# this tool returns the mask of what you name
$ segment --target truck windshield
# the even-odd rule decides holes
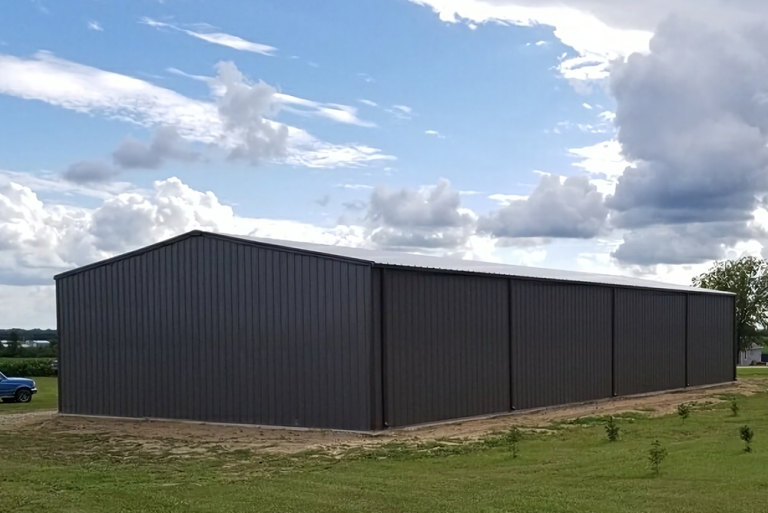
[[[7,379],[5,375],[1,372],[0,373],[0,381],[6,379]]]

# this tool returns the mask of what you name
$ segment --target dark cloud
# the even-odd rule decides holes
[[[460,195],[458,191],[453,190],[447,180],[440,180],[435,187],[424,190],[413,190],[404,188],[394,191],[382,186],[376,187],[373,192],[369,206],[369,216],[372,221],[381,223],[392,227],[405,228],[415,227],[420,228],[453,227],[464,226],[471,223],[471,217],[459,212],[460,202]]]
[[[614,256],[625,263],[693,263],[721,256],[723,247],[754,236],[748,225],[758,204],[756,195],[768,191],[768,27],[764,20],[724,16],[725,19],[708,20],[697,17],[672,16],[660,25],[651,43],[651,54],[632,55],[626,63],[616,65],[611,76],[610,89],[617,102],[615,122],[625,158],[638,164],[620,176],[614,195],[606,200],[614,226],[632,230]],[[662,235],[676,238],[667,242]]]
[[[734,245],[740,240],[763,236],[758,231],[742,223],[718,222],[720,223],[696,223],[680,225],[658,225],[634,230],[625,234],[623,243],[611,256],[627,264],[650,266],[657,264],[685,264],[700,263],[725,258],[727,248]]]
[[[114,164],[123,169],[157,169],[163,166],[167,160],[175,160],[183,162],[192,162],[200,160],[201,156],[199,153],[186,148],[183,140],[174,127],[161,127],[155,133],[151,142],[147,144],[132,137],[127,137],[112,154]]]
[[[478,232],[502,239],[533,238],[591,238],[597,236],[604,227],[608,213],[603,203],[603,196],[586,177],[569,177],[562,181],[560,176],[552,175],[544,175],[537,187],[527,199],[513,200],[509,205],[478,220]]]
[[[63,176],[67,180],[79,184],[105,182],[113,179],[117,176],[118,171],[105,162],[84,160],[71,164]]]
[[[367,221],[372,232],[371,239],[377,246],[392,248],[405,247],[439,248],[453,248],[464,245],[474,232],[475,222],[474,214],[460,210],[460,193],[452,189],[448,180],[440,180],[435,187],[418,190],[405,189],[391,190],[385,187],[378,187],[374,189],[368,206]]]
[[[355,200],[357,201],[341,203],[345,209],[353,212],[357,212],[364,211],[367,207],[367,203],[359,200]]]
[[[447,249],[460,248],[466,245],[468,239],[472,231],[451,229],[447,230],[443,229],[431,231],[425,230],[409,230],[395,229],[388,227],[384,227],[374,231],[371,235],[370,239],[376,246],[391,249],[416,248],[431,249]]]
[[[316,203],[322,207],[324,207],[328,205],[331,199],[330,195],[326,194],[320,198],[315,201],[315,203]]]
[[[155,133],[151,142],[147,144],[132,137],[127,137],[112,154],[114,166],[102,161],[90,160],[79,161],[71,165],[63,175],[66,180],[76,183],[94,183],[111,181],[116,178],[123,169],[157,169],[161,167],[169,160],[174,160],[184,162],[193,162],[202,159],[200,154],[187,148],[175,128],[169,127],[161,127]]]

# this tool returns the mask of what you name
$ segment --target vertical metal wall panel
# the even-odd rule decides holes
[[[514,409],[525,409],[571,403],[609,397],[612,393],[612,339],[611,320],[612,290],[606,287],[586,286],[514,280],[510,280],[511,293],[512,395]]]
[[[71,298],[72,286],[74,275],[56,281],[57,315],[57,335],[59,343],[59,368],[58,372],[59,398],[59,412],[64,413],[70,412],[74,409],[69,390],[74,384],[74,376],[68,374],[68,367],[67,362],[73,360],[74,344],[69,342],[72,331],[75,324],[72,315],[75,309]],[[64,305],[69,305],[66,309]]]
[[[58,313],[60,318],[62,412],[75,414],[188,419],[206,421],[367,430],[374,423],[373,360],[373,294],[371,266],[230,241],[219,237],[194,236],[107,264],[62,277],[57,282]]]
[[[722,383],[733,381],[733,350],[734,326],[733,305],[735,300],[732,296],[698,295],[691,294],[688,299],[688,385],[693,386]]]
[[[56,302],[56,329],[57,337],[60,338],[61,334],[64,330],[65,323],[62,312],[60,307],[63,302],[63,295],[62,288],[57,283],[55,288]],[[58,391],[57,402],[57,408],[61,413],[62,409],[62,397],[64,393],[61,380],[61,374],[60,370],[57,374],[57,387]],[[59,363],[61,360],[61,352],[59,352]]]
[[[648,291],[640,289],[616,289],[615,294],[615,353],[616,394],[621,395],[643,393],[681,388],[685,387],[686,353],[686,295],[682,294]]]
[[[375,430],[384,429],[384,412],[385,406],[384,402],[385,388],[383,366],[384,366],[383,327],[382,292],[382,270],[375,267],[372,271],[372,289],[371,300],[373,316],[372,327],[373,352],[371,359],[371,375],[372,383],[371,387],[372,397],[371,401],[372,415],[371,429]]]
[[[509,386],[509,312],[507,280],[503,279],[393,270],[382,270],[384,347],[386,366],[386,419],[389,426],[402,426],[507,411],[510,405]]]

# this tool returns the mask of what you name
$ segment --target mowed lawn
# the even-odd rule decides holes
[[[0,415],[10,413],[20,413],[39,410],[56,410],[58,407],[58,377],[37,377],[32,379],[35,381],[38,391],[32,398],[32,402],[23,404],[15,403],[4,403],[0,402]]]
[[[352,449],[331,455],[320,451],[296,455],[278,455],[208,446],[180,452],[171,447],[152,451],[140,448],[140,441],[96,435],[63,434],[44,429],[0,430],[0,511],[31,512],[375,512],[763,512],[768,511],[768,393],[738,399],[739,413],[734,417],[727,403],[698,405],[684,423],[675,415],[657,418],[636,414],[620,417],[621,437],[616,443],[606,441],[603,418],[584,418],[571,422],[546,425],[542,431],[524,431],[519,457],[513,459],[509,440],[497,434],[479,442],[435,441],[416,446],[389,444],[373,450]],[[658,478],[648,468],[648,451],[655,438],[669,451]],[[747,423],[755,433],[753,453],[745,453],[738,429]]]

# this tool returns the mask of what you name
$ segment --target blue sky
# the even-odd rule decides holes
[[[693,55],[676,55],[661,42],[648,47],[657,26],[667,28],[666,41],[685,36],[688,25],[663,24],[673,10],[693,5],[683,0],[661,7],[633,0],[632,17],[603,0],[542,1],[522,0],[339,0],[331,4],[305,0],[263,2],[186,0],[99,1],[95,0],[7,0],[0,2],[0,236],[0,297],[21,298],[11,310],[0,310],[0,324],[50,325],[53,318],[51,277],[58,272],[196,228],[316,242],[376,247],[613,274],[632,274],[681,283],[719,257],[762,248],[755,224],[764,211],[747,211],[736,228],[724,225],[730,214],[699,219],[690,212],[713,212],[710,205],[692,200],[699,192],[677,157],[650,140],[667,127],[664,111],[646,120],[646,99],[676,94],[665,55],[684,68]],[[654,184],[679,191],[668,206],[658,199]],[[736,32],[714,18],[701,21],[725,34]],[[680,221],[679,204],[692,201],[685,223]],[[659,249],[655,241],[668,237],[681,242]],[[708,160],[704,146],[690,151]],[[745,181],[760,191],[763,183]]]
[[[491,208],[490,193],[528,194],[538,180],[533,170],[574,174],[568,149],[597,143],[606,136],[565,129],[561,134],[551,133],[561,121],[596,125],[598,110],[585,110],[583,103],[592,102],[609,107],[612,101],[599,91],[587,97],[576,93],[555,70],[559,56],[570,50],[557,40],[549,27],[511,29],[492,25],[479,30],[440,23],[430,11],[406,1],[337,2],[335,10],[319,9],[316,2],[230,2],[225,10],[211,2],[142,2],[123,2],[119,8],[104,2],[73,2],[4,4],[6,12],[0,21],[4,53],[26,58],[43,49],[62,59],[142,79],[194,99],[207,100],[211,94],[206,84],[167,72],[170,67],[194,75],[213,75],[216,62],[230,59],[251,80],[263,80],[289,95],[359,108],[358,116],[377,127],[359,127],[282,112],[278,119],[300,126],[321,139],[340,144],[359,141],[398,159],[359,169],[311,170],[270,163],[257,168],[212,162],[207,165],[168,167],[160,176],[177,175],[195,189],[213,190],[222,199],[239,206],[238,213],[250,216],[275,216],[307,221],[317,220],[314,201],[327,194],[332,198],[326,211],[339,215],[337,200],[360,197],[337,190],[336,183],[418,187],[446,177],[459,189],[484,193],[465,200],[473,208]],[[0,136],[5,168],[30,172],[41,170],[62,171],[72,161],[107,154],[129,133],[142,140],[152,137],[150,130],[12,97],[0,96],[0,108],[4,113]],[[199,40],[173,29],[158,30],[139,22],[146,17],[184,27],[204,23],[247,40],[277,47],[274,57],[245,52]],[[130,181],[148,187],[159,173],[135,171]],[[400,104],[414,109],[408,120],[386,111]],[[290,186],[290,197],[272,195],[271,189]],[[48,141],[45,152],[35,151],[40,139]],[[376,102],[379,108],[358,103],[362,99]],[[438,131],[445,139],[424,134],[428,130]],[[98,23],[102,31],[88,29],[90,21]],[[27,136],[32,126],[36,136]]]

